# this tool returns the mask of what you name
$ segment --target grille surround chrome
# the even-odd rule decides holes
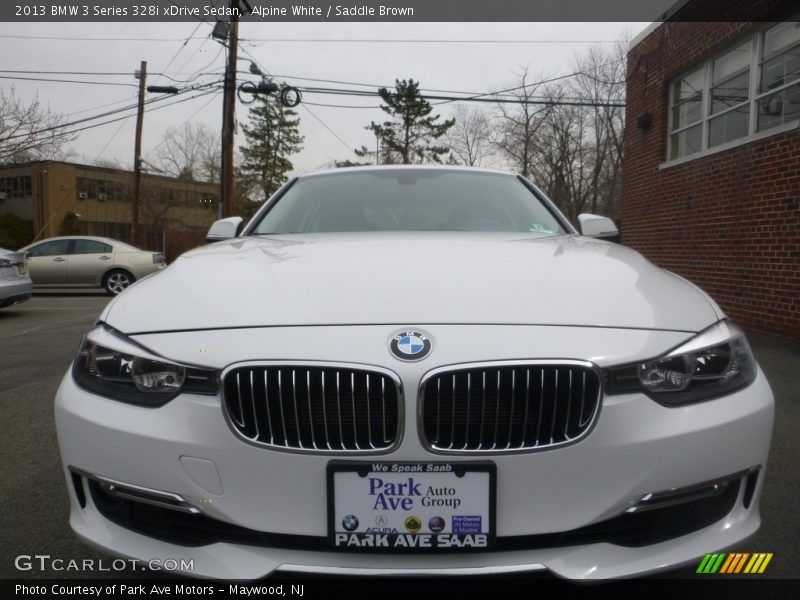
[[[402,443],[405,430],[405,405],[402,381],[396,373],[384,367],[360,363],[296,360],[255,360],[231,364],[222,371],[220,381],[221,409],[225,422],[236,437],[246,443],[263,449],[298,454],[317,454],[329,456],[355,456],[384,455],[395,451]],[[396,412],[397,425],[395,439],[391,445],[379,448],[350,449],[314,447],[298,447],[274,444],[249,437],[240,430],[227,407],[225,383],[227,376],[233,371],[247,367],[264,368],[296,368],[337,369],[355,371],[363,371],[381,375],[389,379],[394,385],[397,399]]]
[[[594,364],[588,361],[572,359],[530,359],[528,360],[507,360],[460,363],[437,367],[424,374],[419,382],[417,401],[417,427],[420,443],[429,452],[439,455],[485,456],[494,455],[525,454],[548,451],[569,446],[581,441],[592,432],[598,421],[604,395],[604,384],[603,371]],[[469,370],[505,368],[506,367],[518,368],[537,367],[547,367],[582,368],[593,372],[597,380],[597,391],[594,410],[583,431],[578,435],[565,441],[535,446],[485,449],[442,448],[427,438],[425,420],[425,399],[426,387],[432,379],[444,373],[452,373]]]

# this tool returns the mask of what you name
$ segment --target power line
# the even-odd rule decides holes
[[[132,98],[127,98],[109,103],[107,103],[83,109],[62,115],[62,116],[69,117],[79,114],[96,110],[124,103],[130,103],[136,101],[136,95]]]
[[[130,112],[125,119],[123,119],[120,125],[117,129],[112,135],[103,147],[98,153],[95,159],[95,163],[105,151],[108,147],[122,130],[134,113]]]
[[[191,81],[201,75],[210,74],[217,74],[222,75],[225,73],[205,73],[206,69],[210,68],[218,59],[224,48],[224,46],[220,45],[219,49],[212,60],[207,64],[192,73],[189,78],[186,82]],[[181,67],[178,72],[182,72],[182,69],[186,67],[191,60],[191,56],[187,60]]]
[[[73,121],[41,129],[36,131],[13,135],[4,138],[0,138],[0,142],[2,142],[23,137],[28,137],[51,131],[62,130],[76,125],[121,113],[136,107],[137,103],[128,106],[101,113]],[[196,86],[192,88],[188,88],[180,93],[186,93],[199,90],[220,83],[220,81]],[[146,100],[144,104],[151,104],[161,102],[172,97],[171,95],[164,95]],[[127,117],[121,117],[112,121],[108,121],[105,123],[115,122]],[[171,102],[164,106],[170,106],[178,102]]]
[[[208,90],[192,96],[145,110],[145,112],[149,112],[163,108],[172,106],[211,94],[219,93],[219,90]],[[68,131],[64,132],[65,135],[69,135],[83,131],[128,119],[129,115],[115,118],[99,123],[92,124]],[[54,128],[45,128],[45,129],[20,135],[14,136],[0,140],[0,142],[19,137],[27,137],[52,130]],[[7,152],[4,154],[0,154],[0,157],[9,155],[12,152]]]
[[[331,38],[241,38],[240,42],[277,43],[340,43],[411,44],[415,43],[438,44],[535,44],[547,45],[570,44],[617,44],[620,40],[559,40],[545,39],[541,40],[529,39],[395,39]],[[2,34],[0,38],[63,41],[89,41],[122,42],[132,41],[141,42],[162,42],[166,43],[183,42],[185,38],[116,37],[99,36],[95,37],[24,35]],[[197,17],[202,24],[209,21]]]
[[[209,105],[212,101],[216,99],[216,96],[211,96],[207,102],[206,102],[199,108],[193,113],[181,122],[175,129],[180,129],[183,125],[192,119]],[[165,140],[163,138],[158,144],[150,149],[145,155],[146,158],[148,158],[163,144]]]
[[[380,109],[380,105],[345,105],[333,104],[321,103],[309,102],[304,100],[302,104],[319,107],[333,108],[354,109]]]
[[[76,75],[99,76],[121,76],[130,77],[134,74],[132,71],[120,72],[94,71],[53,71],[31,70],[4,70],[0,69],[0,73],[36,75]],[[148,73],[148,75],[167,78],[177,83],[189,83],[201,75],[207,74],[198,71],[193,73],[193,76],[186,79],[178,79],[164,72],[158,72]],[[44,81],[61,81],[59,80],[41,79]],[[107,83],[110,85],[122,85],[118,83]],[[211,63],[199,71],[201,71],[214,63]],[[178,71],[172,75],[180,74]],[[31,80],[39,80],[32,77]],[[106,84],[106,82],[100,82],[99,83]],[[129,84],[135,86],[138,84]],[[25,79],[20,77],[17,79]],[[80,83],[76,81],[73,83]]]
[[[354,153],[354,149],[346,142],[332,129],[318,116],[309,108],[305,104],[301,103],[301,106],[313,117],[326,129],[343,145],[350,151]]]
[[[379,88],[384,87],[388,89],[392,88],[394,84],[388,85],[371,84],[365,83],[337,80],[304,77],[291,75],[273,75],[274,78],[279,78],[293,80],[310,81],[324,83],[329,83],[345,85],[352,85],[371,88]],[[470,91],[461,91],[430,88],[420,88],[420,91],[439,92],[454,94],[479,94],[482,92]],[[248,72],[242,71],[242,73],[250,73]]]
[[[557,44],[616,44],[620,40],[553,40],[547,39],[543,40],[523,39],[377,39],[331,38],[242,38],[241,42],[282,43],[349,43],[402,44],[420,43],[433,44],[540,44],[544,45]]]
[[[435,89],[429,88],[420,88],[420,91],[437,92],[453,95],[458,94],[468,94],[467,98],[455,96],[433,105],[444,104],[455,101],[467,101],[490,96],[494,98],[532,87],[537,87],[544,84],[579,76],[593,76],[583,71],[576,71],[568,74],[553,77],[494,92],[475,92]],[[392,86],[386,86],[338,80],[330,80],[289,75],[275,75],[267,73],[274,78],[291,79],[348,85],[376,88],[385,87],[390,90]],[[626,58],[618,58],[599,65],[598,68],[622,62]],[[243,47],[242,52],[248,55],[255,63],[259,62]],[[623,82],[605,82],[609,83],[625,83]],[[375,95],[366,93],[362,95]]]
[[[471,100],[475,100],[479,98],[492,95],[496,96],[522,90],[526,90],[530,87],[537,87],[544,84],[562,80],[581,75],[587,75],[582,71],[577,71],[569,74],[553,77],[536,82],[528,83],[496,92],[489,92],[473,96],[468,99],[463,99],[464,101]],[[598,68],[625,61],[626,57],[622,57],[597,66]],[[454,100],[447,100],[433,104],[436,106],[451,102]]]
[[[74,84],[99,85],[115,86],[136,87],[136,84],[128,83],[93,81],[81,80],[56,79],[27,77],[17,76],[8,76],[2,75],[0,79],[45,82],[67,83]]]
[[[431,94],[419,93],[420,97],[427,100],[441,100],[449,102],[457,101],[493,103],[547,105],[582,106],[624,107],[624,104],[607,99],[556,98],[530,96],[525,98],[498,97],[494,95],[485,94],[464,97],[451,95]],[[323,94],[365,97],[379,97],[380,95],[377,91],[353,90],[329,88],[301,88],[299,88],[304,94]]]
[[[163,71],[167,71],[171,65],[177,58],[185,48],[191,39],[193,39],[199,28],[206,22],[203,18],[197,25],[188,38],[185,39],[176,52],[164,68]],[[211,7],[215,8],[219,0],[214,0]],[[158,78],[164,75],[157,75]],[[177,6],[174,2],[170,3]],[[188,61],[184,65],[188,63]]]
[[[343,145],[351,152],[355,154],[354,148],[346,142],[317,115],[307,106],[301,103],[302,107],[327,130]],[[243,54],[247,55],[260,69],[270,77],[275,77],[270,74],[248,50],[240,45],[240,48]]]
[[[114,42],[125,42],[129,41],[138,42],[166,42],[171,43],[184,41],[184,38],[158,38],[136,37],[80,37],[58,36],[22,35],[16,35],[2,34],[0,39],[22,39],[39,40],[62,41],[78,41],[91,42],[95,41]]]
[[[0,73],[25,74],[38,74],[61,75],[92,75],[115,76],[130,76],[134,73],[130,71],[118,71],[114,72],[104,71],[54,71],[32,70],[8,70],[0,69]],[[162,73],[153,73],[153,75],[165,75]]]

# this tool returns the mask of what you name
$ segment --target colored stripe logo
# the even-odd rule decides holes
[[[711,554],[706,554],[695,572],[701,574],[761,574],[765,572],[767,566],[773,557],[773,553],[715,553]]]

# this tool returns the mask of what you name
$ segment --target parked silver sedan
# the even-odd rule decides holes
[[[120,241],[104,237],[68,236],[51,238],[24,247],[19,251],[26,254],[30,276],[35,287],[102,287],[109,295],[116,295],[138,279],[165,268],[164,253],[145,251]]]
[[[0,308],[22,302],[31,298],[32,288],[32,282],[27,272],[24,254],[0,248]]]

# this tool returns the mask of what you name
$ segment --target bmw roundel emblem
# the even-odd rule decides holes
[[[393,335],[389,345],[391,353],[398,359],[406,361],[415,361],[423,359],[431,352],[432,346],[431,340],[427,335],[415,330],[403,330]]]
[[[359,523],[358,518],[354,515],[346,515],[342,520],[342,525],[345,530],[349,532],[354,531],[358,527]]]

